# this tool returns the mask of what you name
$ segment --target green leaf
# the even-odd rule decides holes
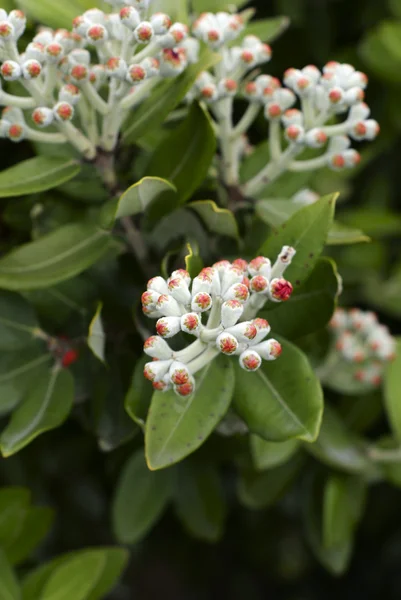
[[[54,511],[46,507],[31,507],[23,522],[22,529],[16,539],[6,549],[7,557],[12,564],[18,564],[27,559],[47,535],[54,521]]]
[[[112,509],[114,534],[120,543],[133,544],[142,540],[162,515],[171,497],[171,482],[170,471],[152,472],[147,468],[142,449],[132,456],[123,469],[116,491]]]
[[[331,259],[320,258],[307,281],[292,295],[290,301],[271,306],[271,310],[261,312],[261,316],[266,317],[272,328],[272,335],[278,334],[290,339],[295,339],[322,329],[330,321],[335,309],[340,286],[340,280],[336,265]]]
[[[16,0],[17,6],[26,12],[30,18],[32,18],[39,22],[40,24],[55,28],[70,28],[72,20],[86,10],[93,7],[93,2],[86,0],[70,0],[64,3],[60,2],[56,4],[51,0]],[[97,6],[104,10],[108,5],[103,2],[98,2]]]
[[[271,469],[285,464],[297,451],[300,445],[299,441],[295,439],[291,439],[283,442],[273,442],[267,441],[257,435],[250,435],[250,445],[253,464],[256,470],[261,471]]]
[[[332,408],[326,404],[319,436],[315,443],[306,445],[305,449],[322,462],[327,465],[350,473],[362,473],[367,471],[370,467],[370,462],[365,451],[363,444],[357,435],[348,429],[346,425]]]
[[[152,13],[159,12],[165,12],[172,18],[173,22],[178,22],[182,23],[189,24],[188,5],[187,0],[152,0]]]
[[[333,222],[337,194],[323,197],[315,203],[301,209],[283,225],[279,228],[277,232],[267,240],[259,250],[259,254],[275,259],[285,244],[294,247],[297,252],[285,273],[285,277],[294,283],[298,287],[308,278],[324,247],[329,230]]]
[[[323,517],[322,536],[324,549],[335,549],[336,547],[346,545],[352,540],[355,528],[362,515],[366,493],[366,483],[360,478],[354,476],[340,475],[331,475],[325,484],[323,502]]]
[[[305,355],[297,347],[286,341],[280,339],[283,349],[282,354],[276,362],[263,362],[262,367],[254,373],[247,373],[236,363],[236,384],[234,394],[234,406],[235,410],[248,426],[251,432],[256,434],[268,441],[282,442],[294,438],[310,442],[314,441],[318,436],[323,410],[323,395],[320,384]]]
[[[147,175],[157,175],[172,182],[177,190],[179,203],[183,204],[196,191],[207,175],[211,162],[215,155],[216,149],[216,140],[209,116],[201,106],[195,102],[191,107],[185,120],[162,142],[153,155],[147,168]]]
[[[203,443],[226,413],[230,404],[233,392],[234,380],[232,362],[220,356],[205,367],[196,379],[196,392],[188,399],[179,399],[173,391],[154,393],[146,425],[145,446],[147,462],[150,469],[155,470],[167,467],[180,461],[193,452]]]
[[[0,173],[0,197],[12,197],[41,192],[52,189],[73,178],[80,172],[80,165],[76,160],[72,160],[68,158],[52,158],[40,156],[19,163]]]
[[[108,233],[90,225],[74,223],[62,227],[42,237],[38,240],[21,246],[0,259],[0,287],[13,291],[38,289],[50,286],[75,276],[82,272],[99,260],[109,246],[111,239]]]
[[[95,550],[76,554],[55,569],[44,586],[40,600],[73,600],[87,600],[91,592],[98,583],[106,566],[107,558],[103,551]]]
[[[237,484],[237,492],[239,500],[244,507],[255,510],[265,509],[274,504],[283,496],[299,474],[304,462],[302,454],[294,457],[285,464],[271,469],[261,473],[262,472],[248,470],[241,472]]]
[[[34,311],[31,305],[19,294],[5,291],[0,291],[0,350],[5,351],[21,350],[33,341],[35,331],[38,327],[37,319]]]
[[[14,572],[5,555],[3,550],[0,549],[0,600],[21,600],[21,591],[16,577]]]
[[[213,543],[220,540],[224,532],[224,522],[226,514],[226,507],[222,485],[217,469],[212,465],[201,465],[194,463],[182,463],[177,470],[175,482],[175,490],[174,501],[177,514],[188,533],[201,540]]]
[[[199,14],[203,12],[214,12],[231,10],[234,7],[239,8],[247,4],[250,0],[192,0],[192,9],[195,14]]]
[[[204,48],[201,53],[198,62],[188,67],[179,77],[172,79],[168,79],[160,84],[152,93],[152,98],[151,102],[143,102],[135,111],[125,124],[123,130],[123,143],[136,143],[143,135],[147,134],[153,129],[159,129],[171,112],[178,106],[192,86],[200,73],[212,66],[221,60],[219,55],[211,52],[208,48]]]
[[[329,245],[346,245],[362,243],[371,241],[371,238],[364,233],[361,229],[348,226],[335,220],[328,234],[327,243]]]
[[[396,438],[401,442],[401,408],[400,404],[401,388],[401,337],[397,337],[396,356],[395,360],[389,363],[386,368],[384,378],[384,395],[386,411],[392,430]]]
[[[237,223],[233,213],[229,210],[220,208],[211,200],[191,202],[188,206],[188,208],[194,211],[202,220],[210,232],[219,235],[230,237],[235,239],[239,239],[239,233]]]
[[[144,357],[136,364],[130,387],[125,398],[125,410],[135,423],[136,423],[144,430],[146,417],[148,412],[154,390],[150,382],[146,380],[143,374],[144,366],[148,362],[148,358]]]
[[[199,249],[196,243],[192,243],[194,244],[188,243],[187,248],[188,253],[185,257],[185,267],[188,272],[192,278],[196,277],[203,268],[203,263],[202,259],[199,255]]]
[[[48,365],[51,360],[51,354],[43,354],[43,349],[37,344],[32,344],[24,349],[12,352],[4,352],[0,354],[0,414],[6,414],[17,406],[31,387],[42,374],[48,371]]]
[[[128,559],[128,553],[124,549],[118,548],[103,548],[96,550],[84,550],[77,552],[62,555],[34,570],[27,575],[23,582],[23,600],[43,600],[42,592],[51,576],[63,565],[69,565],[68,571],[82,558],[85,564],[88,559],[93,555],[97,556],[101,554],[105,560],[105,565],[102,571],[94,582],[90,592],[85,596],[85,600],[103,600],[107,594],[114,586],[121,573],[125,567]],[[56,597],[51,599],[56,600]]]
[[[44,432],[59,426],[65,421],[72,407],[74,396],[74,383],[73,376],[67,371],[53,368],[36,380],[34,385],[25,397],[23,402],[14,412],[9,423],[0,436],[0,448],[4,457],[11,456],[27,445],[38,436]]]
[[[173,194],[175,196],[176,190],[174,186],[167,180],[157,177],[145,177],[125,191],[118,200],[117,208],[115,214],[115,220],[127,216],[132,216],[144,212],[152,203],[162,201],[160,202],[170,201]]]
[[[91,350],[96,358],[98,358],[101,362],[105,362],[105,350],[106,338],[103,326],[101,315],[102,307],[102,303],[100,303],[92,320],[89,327],[87,342],[88,345]]]
[[[0,546],[6,546],[13,542],[20,532],[23,524],[24,519],[28,511],[30,500],[30,493],[28,489],[17,487],[9,487],[0,489]]]
[[[289,18],[285,16],[279,16],[277,17],[252,21],[248,23],[241,35],[235,41],[236,46],[246,35],[253,35],[259,37],[264,42],[272,42],[284,33],[290,24]]]

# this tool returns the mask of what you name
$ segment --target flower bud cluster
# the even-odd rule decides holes
[[[167,280],[157,276],[148,282],[147,290],[142,296],[143,311],[149,317],[157,320],[156,327],[157,335],[151,337],[145,342],[144,352],[155,360],[146,364],[144,372],[146,378],[152,382],[155,389],[163,391],[173,388],[178,395],[186,397],[195,391],[195,373],[204,367],[220,353],[229,356],[238,356],[240,366],[247,371],[252,372],[260,368],[263,360],[272,361],[281,355],[281,346],[275,339],[265,340],[270,332],[269,324],[265,319],[255,317],[266,302],[282,302],[290,299],[293,289],[291,283],[282,277],[296,251],[285,245],[273,266],[268,258],[260,256],[248,262],[240,258],[232,262],[224,260],[204,269],[192,280],[186,270],[175,270]],[[190,334],[198,339],[189,346],[177,352],[172,349],[167,341],[180,333]]]
[[[198,61],[199,41],[189,37],[188,27],[180,23],[173,23],[169,16],[163,13],[148,14],[148,2],[143,0],[109,2],[118,12],[107,14],[96,8],[91,9],[74,19],[72,31],[41,29],[21,54],[17,47],[17,41],[24,31],[26,20],[24,14],[17,10],[7,13],[0,9],[0,42],[1,60],[0,73],[3,81],[18,81],[31,96],[13,96],[0,90],[0,104],[14,106],[23,110],[30,110],[32,123],[41,128],[54,125],[60,129],[69,141],[90,158],[94,158],[97,145],[111,151],[117,140],[119,131],[130,110],[146,99],[155,85],[162,79],[179,76],[189,63]],[[100,139],[99,133],[88,127],[87,111],[95,109],[106,121],[104,129],[108,136]],[[41,132],[31,135],[28,127],[26,137],[43,141],[55,141],[55,137]],[[69,122],[78,118],[82,135],[78,135]],[[8,134],[8,130],[2,124],[0,133],[18,142],[18,136]],[[87,143],[83,143],[84,135],[88,136]]]
[[[381,383],[383,371],[386,363],[394,359],[396,344],[387,327],[380,324],[375,313],[355,309],[347,310],[338,308],[335,313],[330,323],[330,328],[334,336],[334,344],[335,350],[341,360],[354,366],[353,376],[357,380],[375,386]]]

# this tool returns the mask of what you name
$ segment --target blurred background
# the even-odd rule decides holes
[[[371,489],[365,518],[357,536],[354,556],[348,574],[336,579],[321,568],[305,543],[301,515],[302,484],[293,486],[270,510],[252,511],[238,507],[235,497],[235,479],[228,461],[225,473],[225,492],[230,508],[225,535],[219,543],[213,545],[195,540],[182,528],[172,511],[168,512],[144,542],[132,548],[132,560],[123,580],[109,600],[209,600],[220,599],[241,600],[246,597],[255,600],[311,600],[332,599],[397,600],[401,599],[401,490],[379,485]],[[348,62],[368,74],[370,81],[367,98],[373,117],[381,123],[381,136],[368,148],[362,148],[362,166],[350,176],[323,172],[304,183],[319,192],[341,190],[340,211],[342,221],[361,229],[373,239],[372,243],[331,250],[347,285],[345,303],[377,309],[382,320],[391,326],[393,333],[400,333],[401,303],[401,89],[401,0],[254,0],[258,18],[288,14],[292,25],[273,45],[273,59],[268,67],[269,73],[281,77],[285,69],[313,63],[320,67],[329,60]],[[110,522],[110,505],[118,474],[128,454],[142,442],[138,439],[108,455],[99,452],[97,442],[80,425],[70,421],[65,426],[39,439],[15,457],[0,461],[0,485],[29,485],[36,499],[55,508],[56,520],[52,534],[36,558],[42,560],[68,550],[114,542]],[[9,143],[1,145],[2,169],[30,152],[24,145],[12,149],[21,156],[11,155]],[[262,120],[252,133],[255,143],[264,139]],[[220,452],[222,448],[212,442],[204,452]],[[372,434],[381,434],[381,420],[373,426]]]

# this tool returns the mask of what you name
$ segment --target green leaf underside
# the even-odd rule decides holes
[[[48,287],[77,275],[95,263],[106,252],[111,240],[110,235],[96,227],[84,224],[68,224],[42,237],[38,240],[19,247],[0,259],[0,287],[9,290],[30,290]]]
[[[125,408],[128,414],[133,420],[137,424],[143,429],[153,393],[153,389],[150,383],[145,378],[143,374],[144,366],[148,361],[148,357],[144,357],[137,364],[135,368],[130,387],[125,398]]]
[[[194,243],[187,243],[187,249],[188,253],[185,257],[185,267],[188,272],[192,278],[196,277],[199,273],[203,267],[203,263],[202,259],[199,255],[199,250],[198,246]]]
[[[199,104],[194,102],[191,107],[186,118],[158,147],[151,158],[146,170],[146,175],[152,176],[158,176],[168,180],[176,187],[180,205],[184,203],[198,188],[205,178],[216,151],[216,140],[209,116]]]
[[[126,216],[130,216],[144,212],[147,207],[160,198],[163,198],[166,194],[171,195],[176,193],[176,188],[167,180],[157,177],[145,177],[124,192],[119,199],[115,215],[115,219],[121,218]]]
[[[396,353],[396,357],[394,361],[389,363],[386,367],[384,378],[384,394],[386,411],[393,432],[397,439],[401,442],[401,408],[400,404],[401,392],[401,337],[397,337]]]
[[[0,596],[1,600],[21,600],[21,594],[19,585],[14,572],[3,550],[0,547]]]
[[[254,373],[247,373],[236,364],[236,384],[234,394],[234,407],[239,416],[245,421],[251,432],[256,434],[268,441],[283,442],[287,440],[296,438],[312,443],[317,437],[319,431],[323,410],[323,395],[321,387],[305,355],[295,346],[284,340],[279,339],[283,349],[282,354],[277,361],[269,362],[264,361],[261,368]]]
[[[296,339],[324,328],[330,320],[335,310],[340,281],[336,265],[331,259],[320,258],[310,276],[301,288],[296,289],[289,302],[285,302],[271,306],[272,310],[262,311],[261,316],[266,317],[270,324],[273,336],[277,333],[289,339]]]
[[[218,357],[202,370],[197,378],[196,393],[188,399],[178,398],[173,391],[154,393],[146,425],[145,440],[146,457],[149,468],[153,470],[164,468],[180,461],[193,452],[203,443],[226,413],[231,401],[234,385],[234,379],[232,363],[224,357]]]
[[[104,362],[105,358],[105,350],[106,338],[103,326],[101,315],[102,308],[102,304],[100,303],[92,320],[90,324],[89,329],[87,341],[89,347],[93,353],[100,361]]]
[[[124,127],[123,140],[126,143],[136,143],[139,138],[149,132],[149,130],[159,128],[171,112],[182,100],[192,86],[200,72],[204,71],[215,64],[220,61],[220,57],[206,48],[201,51],[199,61],[195,64],[189,66],[182,75],[174,79],[169,79],[161,83],[152,93],[152,102],[143,102],[135,111],[132,117],[129,117]]]
[[[74,381],[72,376],[67,370],[53,369],[42,374],[35,384],[26,395],[23,402],[13,413],[9,423],[0,436],[0,447],[2,454],[6,457],[16,453],[28,444],[40,434],[50,429],[57,427],[63,423],[71,410],[74,398]]]
[[[288,461],[296,452],[300,446],[300,442],[296,439],[292,439],[282,442],[270,442],[265,440],[257,435],[253,434],[250,437],[250,446],[253,463],[255,468],[260,471],[269,469],[280,466]]]
[[[9,546],[18,535],[22,527],[23,521],[28,511],[30,499],[30,493],[26,488],[12,487],[8,487],[0,490],[0,546]]]
[[[320,255],[326,242],[328,232],[333,222],[336,194],[323,197],[315,203],[301,209],[274,233],[259,250],[259,254],[266,256],[274,260],[281,250],[283,246],[288,245],[294,247],[297,252],[285,273],[285,277],[298,287],[308,278]]]
[[[34,311],[31,305],[19,294],[6,291],[0,291],[0,350],[12,351],[25,348],[33,339],[34,330],[38,327],[38,322]]]
[[[41,192],[51,189],[75,177],[80,172],[80,166],[77,161],[63,158],[51,158],[39,156],[22,162],[4,171],[0,172],[0,197],[12,197]]]
[[[133,455],[124,468],[116,491],[116,495],[113,504],[113,528],[118,541],[125,544],[133,544],[141,541],[152,527],[159,519],[171,496],[171,479],[169,470],[157,472],[150,471],[146,464],[142,449]]]
[[[22,528],[19,534],[13,542],[6,549],[7,557],[12,564],[19,564],[28,558],[35,549],[42,541],[48,533],[54,521],[54,514],[53,510],[46,507],[31,507],[22,522]]]
[[[238,239],[239,235],[238,226],[235,218],[232,212],[226,209],[219,208],[212,200],[205,200],[203,201],[199,201],[193,202],[187,206],[196,213],[205,224],[208,230],[212,233]]]

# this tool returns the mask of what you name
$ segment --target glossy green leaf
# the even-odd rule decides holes
[[[238,226],[233,213],[229,210],[220,208],[211,200],[191,202],[188,206],[188,208],[196,212],[204,223],[208,230],[212,233],[237,239],[239,238]]]
[[[401,338],[397,337],[396,356],[395,360],[389,363],[386,368],[384,378],[384,394],[386,411],[393,432],[397,439],[401,442],[401,405],[400,401],[401,395]]]
[[[272,306],[272,310],[264,311],[260,315],[267,318],[272,328],[272,335],[279,334],[290,339],[295,339],[314,332],[326,326],[330,320],[335,309],[340,286],[340,280],[335,263],[331,259],[320,258],[310,276],[301,288],[296,289],[289,302],[285,302]]]
[[[19,534],[22,528],[24,520],[28,512],[30,500],[30,493],[28,489],[17,487],[9,487],[0,489],[0,546],[7,546],[14,541]]]
[[[359,473],[366,472],[370,467],[370,463],[363,444],[356,434],[349,430],[346,425],[332,408],[326,404],[319,436],[315,443],[306,445],[305,449],[315,456],[317,459],[331,467],[336,468],[351,473]]]
[[[323,410],[323,395],[320,384],[309,363],[306,356],[295,346],[288,342],[280,339],[283,349],[282,355],[274,362],[263,362],[262,367],[254,373],[247,373],[236,363],[236,382],[234,394],[234,407],[239,416],[245,421],[251,431],[266,440],[280,442],[295,438],[311,442],[317,438],[320,426]]]
[[[31,343],[34,338],[33,334],[38,327],[38,322],[34,311],[31,305],[19,294],[5,291],[0,291],[0,351],[10,351],[23,349],[27,344]]]
[[[235,45],[247,35],[253,35],[259,37],[264,42],[272,42],[284,33],[290,24],[289,18],[285,16],[277,16],[279,17],[269,18],[261,20],[254,20],[249,22],[240,36],[235,41]]]
[[[112,509],[114,534],[120,543],[133,544],[142,540],[153,526],[159,519],[164,511],[171,497],[171,478],[170,471],[152,472],[147,467],[142,450],[138,450],[129,460],[123,470],[117,487]]]
[[[115,219],[121,218],[126,216],[130,216],[144,212],[151,204],[157,201],[170,201],[172,195],[175,197],[176,189],[169,181],[158,177],[145,177],[125,191],[119,198],[115,215]]]
[[[146,425],[145,440],[146,455],[149,468],[153,470],[165,468],[180,461],[201,446],[228,410],[233,395],[234,379],[232,362],[224,357],[218,357],[207,365],[196,378],[196,392],[190,397],[186,399],[178,398],[173,391],[154,393]]]
[[[3,550],[0,547],[0,600],[21,600],[21,591],[15,574],[5,555]]]
[[[143,430],[145,426],[146,417],[150,406],[152,396],[154,391],[152,386],[149,381],[146,380],[143,374],[144,366],[148,361],[148,357],[145,357],[136,364],[130,387],[125,398],[125,409],[134,422],[140,426]]]
[[[340,475],[331,475],[325,484],[323,502],[322,536],[323,546],[327,549],[333,549],[339,546],[347,545],[353,537],[355,527],[362,515],[366,493],[366,483],[360,478],[354,476]]]
[[[328,234],[327,243],[329,245],[346,245],[364,243],[372,241],[361,229],[348,226],[335,220]]]
[[[199,255],[199,249],[196,243],[187,243],[187,249],[188,253],[185,257],[185,267],[188,272],[192,278],[196,277],[199,273],[203,267],[203,263],[202,259]]]
[[[12,352],[4,352],[0,354],[0,414],[6,414],[17,406],[24,397],[27,392],[41,375],[47,371],[51,360],[51,354],[43,354],[43,349],[37,344],[32,344],[23,349]]]
[[[298,287],[309,277],[325,245],[329,229],[332,225],[334,216],[336,193],[328,196],[323,197],[315,203],[301,209],[274,233],[259,250],[259,254],[266,256],[274,260],[284,245],[292,246],[297,252],[285,273],[285,277]]]
[[[59,426],[65,421],[72,407],[74,399],[74,379],[68,370],[53,369],[42,375],[35,383],[25,397],[23,402],[14,412],[9,423],[3,431],[0,437],[0,448],[3,456],[8,457],[22,449],[38,436],[44,432]]]
[[[152,93],[152,101],[142,103],[127,121],[123,129],[123,141],[126,143],[135,143],[144,135],[153,129],[159,129],[163,123],[176,106],[178,106],[194,83],[200,72],[204,71],[215,64],[220,61],[219,55],[211,52],[208,48],[204,48],[201,53],[198,62],[188,67],[178,78],[168,79],[160,84]],[[156,175],[161,175],[161,173],[156,173]]]
[[[50,576],[43,589],[40,599],[43,600],[76,600],[86,600],[91,592],[99,581],[106,566],[106,556],[102,551],[96,550],[76,554],[59,566],[55,570]]]
[[[16,0],[17,6],[26,12],[30,18],[34,19],[44,25],[55,28],[71,28],[72,20],[86,10],[93,7],[91,0],[69,0],[68,3],[59,2],[56,4],[51,0]],[[100,1],[96,4],[100,9],[105,9],[108,5]]]
[[[100,553],[103,557],[105,565],[102,571],[94,582],[92,588],[85,597],[85,600],[103,600],[107,594],[114,586],[121,573],[125,567],[128,560],[128,552],[120,548],[103,548],[96,550],[84,550],[63,555],[43,565],[29,573],[24,579],[23,584],[23,600],[34,600],[43,599],[42,593],[49,580],[61,566],[68,565],[68,572],[81,558],[85,564],[88,559],[90,560],[93,554],[97,557]]]
[[[239,8],[247,4],[250,0],[193,0],[191,1],[193,11],[195,14],[199,14],[203,12],[211,12],[226,11],[232,9],[232,7]]]
[[[258,471],[268,470],[282,465],[287,462],[297,451],[300,445],[299,441],[295,439],[291,439],[283,442],[273,442],[267,441],[257,435],[250,435],[250,446],[253,464]]]
[[[184,203],[203,182],[208,172],[211,162],[215,155],[216,149],[216,140],[209,116],[201,106],[195,102],[191,107],[186,118],[159,146],[151,158],[146,170],[146,174],[159,176],[172,182],[176,188],[180,204]]]
[[[47,535],[54,521],[54,511],[46,507],[31,507],[23,520],[22,528],[18,536],[11,544],[7,546],[6,551],[7,557],[11,564],[18,564],[27,559]]]
[[[159,12],[165,12],[172,18],[173,22],[178,22],[182,23],[189,24],[188,4],[187,0],[152,0],[152,13]]]
[[[79,173],[80,169],[80,165],[76,160],[72,160],[68,158],[53,158],[40,156],[22,162],[4,171],[0,172],[0,197],[12,197],[41,192],[54,188],[71,179]]]
[[[0,287],[9,290],[29,290],[38,289],[50,286],[78,275],[99,260],[109,246],[111,239],[108,233],[93,226],[73,223],[62,227],[46,235],[35,241],[22,245],[0,259]]]
[[[102,308],[102,304],[100,303],[92,320],[90,324],[89,329],[87,341],[89,347],[93,353],[96,358],[97,358],[103,363],[105,359],[105,354],[106,336],[104,331],[102,319],[101,314]]]
[[[265,509],[277,502],[286,492],[297,477],[304,463],[301,454],[294,457],[285,464],[268,470],[264,472],[252,471],[249,470],[241,472],[237,484],[237,494],[242,505],[250,509],[256,510]]]
[[[176,511],[178,516],[188,532],[195,537],[206,542],[216,542],[220,540],[224,532],[224,522],[226,514],[226,507],[222,485],[217,469],[212,465],[203,465],[186,462],[179,466],[175,479],[175,490],[174,499]]]

